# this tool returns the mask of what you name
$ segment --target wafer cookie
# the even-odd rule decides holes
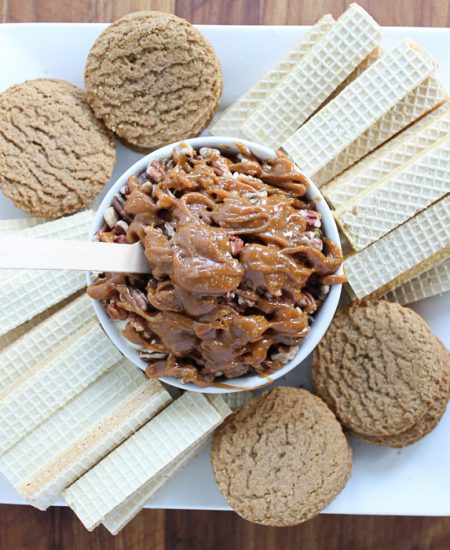
[[[20,380],[6,392],[0,402],[0,455],[53,414],[115,363],[120,357],[120,353],[105,334],[96,321],[92,321],[67,340],[65,349],[59,353],[53,353],[35,367],[24,380]]]
[[[99,524],[106,515],[110,513],[145,484],[174,462],[180,454],[195,446],[201,438],[222,422],[222,416],[208,401],[202,394],[187,392],[148,423],[62,493],[65,499],[89,531]]]
[[[388,300],[397,302],[403,305],[410,304],[426,298],[439,295],[444,293],[450,291],[450,260],[447,260],[442,263],[426,271],[400,286],[386,293],[383,297]]]
[[[49,272],[40,270],[35,272],[23,271],[0,281],[0,301],[4,314],[0,328],[0,336],[8,332],[84,287],[86,283],[85,274],[81,272],[68,271]]]
[[[85,273],[72,271],[18,270],[2,270],[0,274],[0,301],[4,315],[0,328],[0,336],[8,332],[81,289],[85,284]],[[44,223],[28,229],[21,230],[19,235],[34,238],[45,238],[56,237],[64,239],[86,239],[93,216],[93,211],[84,211],[72,216],[51,222]]]
[[[423,150],[442,138],[450,134],[450,102],[447,102],[403,132],[362,161],[333,180],[323,188],[323,194],[336,209],[344,206],[357,195],[373,185],[406,162],[421,154]]]
[[[348,257],[344,262],[349,287],[353,298],[361,299],[368,296],[379,297],[445,260],[450,256],[450,235],[448,229],[450,225],[450,196],[442,199],[365,249]]]
[[[0,469],[22,496],[40,509],[45,509],[56,499],[60,492],[135,431],[168,403],[171,399],[163,387],[158,381],[149,381],[144,374],[126,359],[121,359],[83,391],[38,427],[22,439],[0,458]]]
[[[57,312],[51,317],[31,329],[18,340],[0,352],[0,396],[20,379],[27,375],[28,371],[54,351],[65,346],[68,339],[87,323],[95,317],[95,313],[88,295],[83,295]]]
[[[86,291],[82,288],[81,290],[71,295],[60,302],[48,308],[31,319],[25,322],[6,333],[0,336],[0,351],[15,342],[39,324],[43,322],[72,301],[81,296]]]
[[[279,60],[274,67],[259,80],[246,92],[227,108],[209,130],[214,135],[220,136],[243,137],[241,127],[247,118],[271,92],[290,72],[300,61],[309,50],[322,38],[334,24],[334,19],[331,15],[327,14],[320,19],[305,35],[302,39]]]
[[[112,512],[103,518],[102,523],[112,534],[116,534],[130,521],[131,521],[150,499],[180,472],[208,443],[210,439],[210,433],[206,433],[193,447],[180,454],[172,464],[162,470],[158,476],[152,478],[137,491],[127,499]],[[222,395],[206,395],[207,399],[216,409],[221,414],[223,419],[230,415],[232,411],[227,405]],[[236,392],[239,393],[250,393],[248,392]]]
[[[278,147],[299,127],[304,123],[329,96],[378,44],[382,36],[381,29],[371,17],[358,5],[352,4],[337,21],[321,40],[314,45],[284,79],[247,119],[242,128],[245,136],[271,147]]]
[[[21,230],[33,227],[41,223],[45,222],[45,218],[31,217],[25,217],[27,218],[22,218],[4,219],[0,220],[0,235],[5,236],[16,233]]]
[[[286,151],[307,175],[313,178],[316,173],[343,151],[386,114],[411,91],[429,77],[437,69],[437,64],[431,55],[419,48],[416,44],[409,41],[403,41],[388,53],[369,67],[363,74],[349,85],[344,90],[282,144]]]
[[[141,380],[141,384],[120,401],[117,397],[115,407],[103,418],[99,419],[86,433],[74,440],[49,461],[40,471],[16,487],[19,493],[31,504],[43,510],[49,507],[63,490],[96,464],[100,460],[134,433],[148,421],[168,405],[171,400],[170,395],[157,380]],[[135,365],[130,365],[137,372]]]
[[[252,391],[239,391],[231,393],[221,394],[221,396],[229,408],[234,411],[237,410],[253,397]]]
[[[376,61],[380,59],[385,52],[381,46],[377,46],[373,51],[368,54],[368,55],[352,72],[335,90],[326,100],[321,106],[318,110],[334,99],[344,89],[352,82],[357,78],[369,67]]]
[[[420,118],[426,116],[448,99],[448,92],[440,82],[434,77],[430,77],[409,93],[390,110],[322,168],[312,175],[315,183],[319,186],[327,182],[351,166],[402,131],[406,132],[408,126],[414,123],[419,124]]]
[[[83,436],[95,423],[113,410],[115,406],[142,384],[142,371],[129,363],[126,359],[122,358],[85,389],[27,435],[0,457],[0,470],[14,486],[21,484],[44,468],[53,457],[63,450],[79,437]]]
[[[174,462],[169,466],[163,469],[160,474],[152,478],[113,511],[105,516],[101,522],[111,534],[115,535],[129,523],[142,509],[148,501],[152,499],[155,495],[185,467],[194,459],[203,448],[207,446],[210,439],[210,433],[200,438],[198,442],[190,449],[180,454]]]
[[[417,148],[417,155],[388,174],[375,184],[356,196],[344,206],[335,211],[333,215],[355,250],[361,250],[377,240],[431,204],[435,202],[450,192],[450,136],[448,135],[427,148],[420,154]]]
[[[94,217],[94,212],[91,210],[84,210],[73,215],[39,224],[32,227],[25,228],[20,231],[20,236],[22,237],[43,239],[48,238],[54,238],[78,240],[84,240],[88,238],[89,229]]]

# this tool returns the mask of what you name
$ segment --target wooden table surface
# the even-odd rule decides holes
[[[117,536],[113,538],[103,527],[89,534],[70,510],[65,508],[52,508],[44,513],[30,507],[0,505],[0,550],[116,549],[181,550],[229,550],[287,550],[291,549],[314,550],[407,550],[450,550],[450,518],[388,517],[364,516],[336,516],[324,515],[297,527],[289,528],[268,528],[248,523],[232,513],[218,512],[145,510]],[[328,11],[337,17],[350,2],[345,0],[89,0],[0,0],[1,22],[63,21],[108,22],[132,11],[149,9],[171,12],[197,23],[238,24],[311,24]],[[381,25],[450,27],[450,0],[360,0],[360,4],[372,14]]]

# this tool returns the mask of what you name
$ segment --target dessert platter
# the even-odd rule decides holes
[[[44,510],[53,505],[69,505],[89,531],[101,524],[115,535],[144,507],[233,510],[247,520],[265,525],[293,526],[322,513],[449,515],[450,418],[446,410],[450,394],[450,71],[443,47],[450,34],[447,29],[381,28],[362,7],[354,3],[337,19],[325,14],[313,27],[196,27],[175,16],[154,12],[131,13],[110,25],[84,24],[2,25],[0,44],[9,53],[0,80],[0,265],[0,502],[30,504]],[[99,250],[140,250],[141,266],[119,272],[101,263],[94,270],[61,269],[74,241],[88,241]],[[26,264],[7,261],[5,250],[27,244]],[[66,241],[67,253],[51,246]]]

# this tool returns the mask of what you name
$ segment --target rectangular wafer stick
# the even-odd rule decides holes
[[[38,364],[25,378],[18,381],[3,394],[0,403],[0,455],[6,451],[90,384],[99,376],[119,360],[120,354],[96,321],[92,321],[67,340],[65,349],[59,353],[52,354]]]
[[[24,218],[20,218],[4,219],[0,220],[0,235],[4,236],[17,233],[19,231],[24,229],[33,227],[37,225],[46,221],[45,218],[33,217],[28,217]]]
[[[0,469],[20,494],[32,504],[41,509],[46,509],[57,498],[61,491],[91,467],[100,459],[133,433],[170,402],[170,396],[159,382],[148,379],[143,372],[138,369],[126,359],[122,359],[110,369],[38,427],[22,439],[0,458]]]
[[[320,186],[329,181],[386,142],[395,136],[417,120],[431,112],[448,99],[448,93],[444,86],[434,77],[430,77],[408,94],[383,116],[322,168],[312,175],[315,183]]]
[[[366,190],[391,172],[421,153],[426,148],[430,146],[436,141],[450,134],[450,102],[446,102],[438,108],[392,140],[367,157],[362,161],[333,180],[322,189],[323,194],[336,209],[344,206],[357,195]]]
[[[285,150],[308,176],[313,178],[316,173],[343,151],[386,114],[411,91],[429,77],[437,67],[437,63],[430,54],[420,49],[416,44],[409,41],[403,41],[388,53],[369,67],[363,74],[343,90],[334,100],[330,102],[282,144]]]
[[[223,417],[216,409],[202,394],[187,392],[154,418],[62,493],[67,502],[75,512],[87,529],[92,530],[110,513],[151,479],[158,475],[165,468],[173,464],[179,455],[195,446],[201,438],[222,422]]]
[[[242,128],[244,135],[250,139],[272,147],[279,147],[296,129],[302,125],[378,44],[382,37],[381,29],[371,17],[358,5],[352,4],[336,22],[323,38],[310,49],[296,66],[247,119]]]
[[[446,137],[440,139],[425,149],[420,154],[420,147],[413,147],[417,152],[411,156],[410,160],[396,168],[370,187],[357,195],[346,204],[335,211],[334,216],[350,242],[354,250],[361,250],[377,240],[431,204],[435,202],[450,192],[450,136],[446,131]]]
[[[410,280],[418,275],[448,259],[450,252],[450,235],[448,229],[450,225],[450,198],[449,196],[436,203],[363,250],[348,257],[344,262],[346,274],[349,280],[348,284],[354,298],[361,299],[368,296],[379,297]]]
[[[227,108],[210,129],[211,134],[219,136],[244,137],[242,133],[241,127],[247,118],[271,92],[290,72],[300,61],[309,50],[322,38],[334,24],[334,19],[331,15],[327,14],[320,19],[305,35],[302,39],[281,58],[271,70],[270,70],[246,92]]]
[[[57,312],[52,316],[28,331],[19,339],[6,348],[0,351],[0,396],[20,379],[27,375],[27,372],[61,346],[65,346],[68,339],[95,317],[95,313],[88,295],[83,295]]]
[[[172,464],[165,468],[156,476],[152,478],[114,510],[103,518],[102,523],[113,535],[117,534],[128,522],[132,520],[148,501],[170,481],[187,465],[191,462],[194,458],[208,443],[210,439],[210,432],[201,437],[193,447],[180,454]],[[231,414],[231,408],[227,406],[226,402],[222,395],[206,395],[207,399],[218,411],[224,419]],[[251,392],[238,392],[230,395],[247,394]]]
[[[86,282],[84,273],[80,272],[56,271],[51,273],[39,270],[32,274],[26,270],[0,281],[0,300],[4,314],[0,328],[0,336],[6,333],[79,290],[85,286]]]
[[[0,302],[5,313],[0,326],[0,336],[31,319],[43,311],[78,291],[85,285],[85,274],[81,272],[35,270],[37,271],[21,270],[2,270],[0,276]],[[93,218],[93,211],[85,211],[66,218],[38,225],[32,228],[22,230],[18,234],[32,238],[58,237],[64,239],[85,239]]]
[[[27,435],[0,457],[0,468],[2,472],[14,486],[24,483],[45,467],[52,458],[72,444],[77,438],[81,437],[99,420],[107,415],[142,384],[146,377],[141,371],[122,358],[85,389],[77,395]]]
[[[442,263],[426,271],[400,286],[386,293],[383,297],[388,300],[397,302],[404,305],[413,303],[423,299],[442,294],[446,292],[450,291],[450,260],[447,260]]]
[[[369,67],[376,61],[382,57],[385,52],[381,46],[377,46],[373,51],[368,54],[368,55],[352,72],[335,90],[326,100],[319,108],[318,110],[334,99],[344,89],[352,82],[357,78]]]
[[[26,334],[36,326],[44,321],[84,293],[85,292],[83,289],[71,295],[60,302],[48,308],[31,319],[25,322],[6,333],[0,336],[0,352]]]
[[[221,396],[230,409],[234,411],[237,410],[253,397],[252,391],[240,391],[236,392],[223,394]]]
[[[170,481],[195,458],[202,449],[207,446],[211,436],[209,434],[202,437],[192,448],[180,454],[174,462],[169,466],[163,469],[160,474],[150,480],[112,512],[106,515],[101,522],[111,534],[115,535],[129,523],[142,509],[149,500],[150,500]]]

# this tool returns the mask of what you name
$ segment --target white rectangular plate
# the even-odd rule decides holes
[[[414,445],[402,451],[372,446],[353,439],[354,463],[352,477],[344,490],[325,511],[329,513],[352,514],[421,515],[450,515],[450,409],[433,433]],[[38,77],[52,77],[66,79],[78,85],[83,86],[83,67],[90,47],[105,25],[100,24],[7,24],[0,26],[0,49],[3,53],[0,77],[0,92],[15,83]],[[223,108],[245,91],[258,78],[292,45],[305,33],[306,27],[289,26],[281,27],[259,26],[204,26],[200,29],[214,45],[222,62],[224,78]],[[225,510],[230,509],[215,486],[207,449],[147,504],[149,508]],[[450,58],[447,53],[450,40],[450,29],[386,28],[385,46],[389,47],[404,38],[414,39],[437,58],[441,65],[438,75],[445,85],[450,89]],[[435,333],[450,347],[450,292],[446,295],[425,300],[413,308],[425,318]],[[118,159],[113,175],[112,182],[141,156],[118,144]],[[307,360],[283,380],[282,384],[310,386],[309,374],[311,361]],[[0,476],[0,503],[23,504],[21,498],[4,478]],[[23,217],[24,213],[13,206],[10,201],[0,195],[0,218]]]

